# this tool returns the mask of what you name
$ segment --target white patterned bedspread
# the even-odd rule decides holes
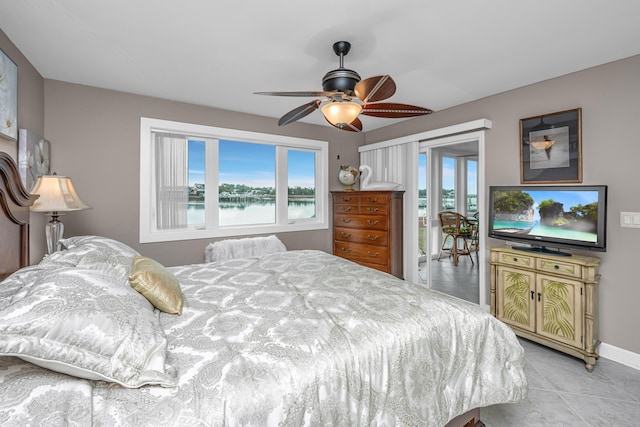
[[[0,414],[35,425],[158,426],[215,426],[388,425],[442,426],[450,419],[473,408],[524,399],[527,390],[523,351],[511,330],[474,305],[395,278],[322,252],[309,250],[282,252],[265,256],[170,268],[180,280],[185,300],[183,316],[160,314],[168,340],[168,361],[179,374],[179,387],[146,386],[131,390],[112,383],[82,380],[48,371],[12,357],[0,357]]]

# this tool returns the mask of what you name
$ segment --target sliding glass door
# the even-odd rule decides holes
[[[434,289],[477,303],[486,303],[486,296],[480,297],[480,283],[486,269],[480,258],[480,251],[472,253],[473,263],[469,256],[460,259],[456,266],[446,253],[438,258],[443,240],[438,214],[441,211],[455,211],[466,217],[478,216],[478,203],[480,199],[478,180],[479,159],[480,157],[478,137],[461,135],[420,143],[418,159],[418,206],[419,280]]]

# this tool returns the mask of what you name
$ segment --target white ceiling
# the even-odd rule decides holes
[[[204,0],[0,0],[0,27],[45,79],[47,78],[277,118],[292,109],[313,99],[253,95],[254,91],[320,90],[323,74],[339,66],[339,58],[333,53],[332,44],[340,39],[352,42],[351,52],[345,57],[344,66],[358,72],[363,78],[388,73],[396,80],[398,91],[387,101],[412,104],[440,110],[487,96],[640,53],[640,0],[539,0],[526,2],[514,0],[264,0],[226,1]],[[363,117],[364,131],[391,124],[397,120]],[[301,120],[307,123],[326,124],[319,110]]]

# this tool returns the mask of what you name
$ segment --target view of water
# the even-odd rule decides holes
[[[276,206],[274,201],[253,201],[249,202],[222,202],[219,204],[220,226],[259,224],[270,224],[275,223],[276,217]],[[315,201],[312,199],[298,199],[296,200],[290,200],[288,204],[288,219],[294,219],[315,218]],[[189,202],[187,210],[188,220],[188,224],[203,224],[205,221],[205,211],[203,202]]]

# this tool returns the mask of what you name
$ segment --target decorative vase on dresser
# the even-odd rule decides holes
[[[596,351],[600,342],[598,338],[598,298],[597,287],[600,276],[598,272],[600,263],[600,258],[574,255],[569,257],[530,252],[504,247],[493,247],[491,251],[491,284],[490,293],[491,313],[500,320],[509,325],[517,335],[585,360],[587,371],[592,372],[598,357]]]
[[[365,266],[389,273],[403,279],[403,255],[402,251],[403,215],[403,191],[336,191],[332,193],[333,203],[333,254],[350,260]]]

